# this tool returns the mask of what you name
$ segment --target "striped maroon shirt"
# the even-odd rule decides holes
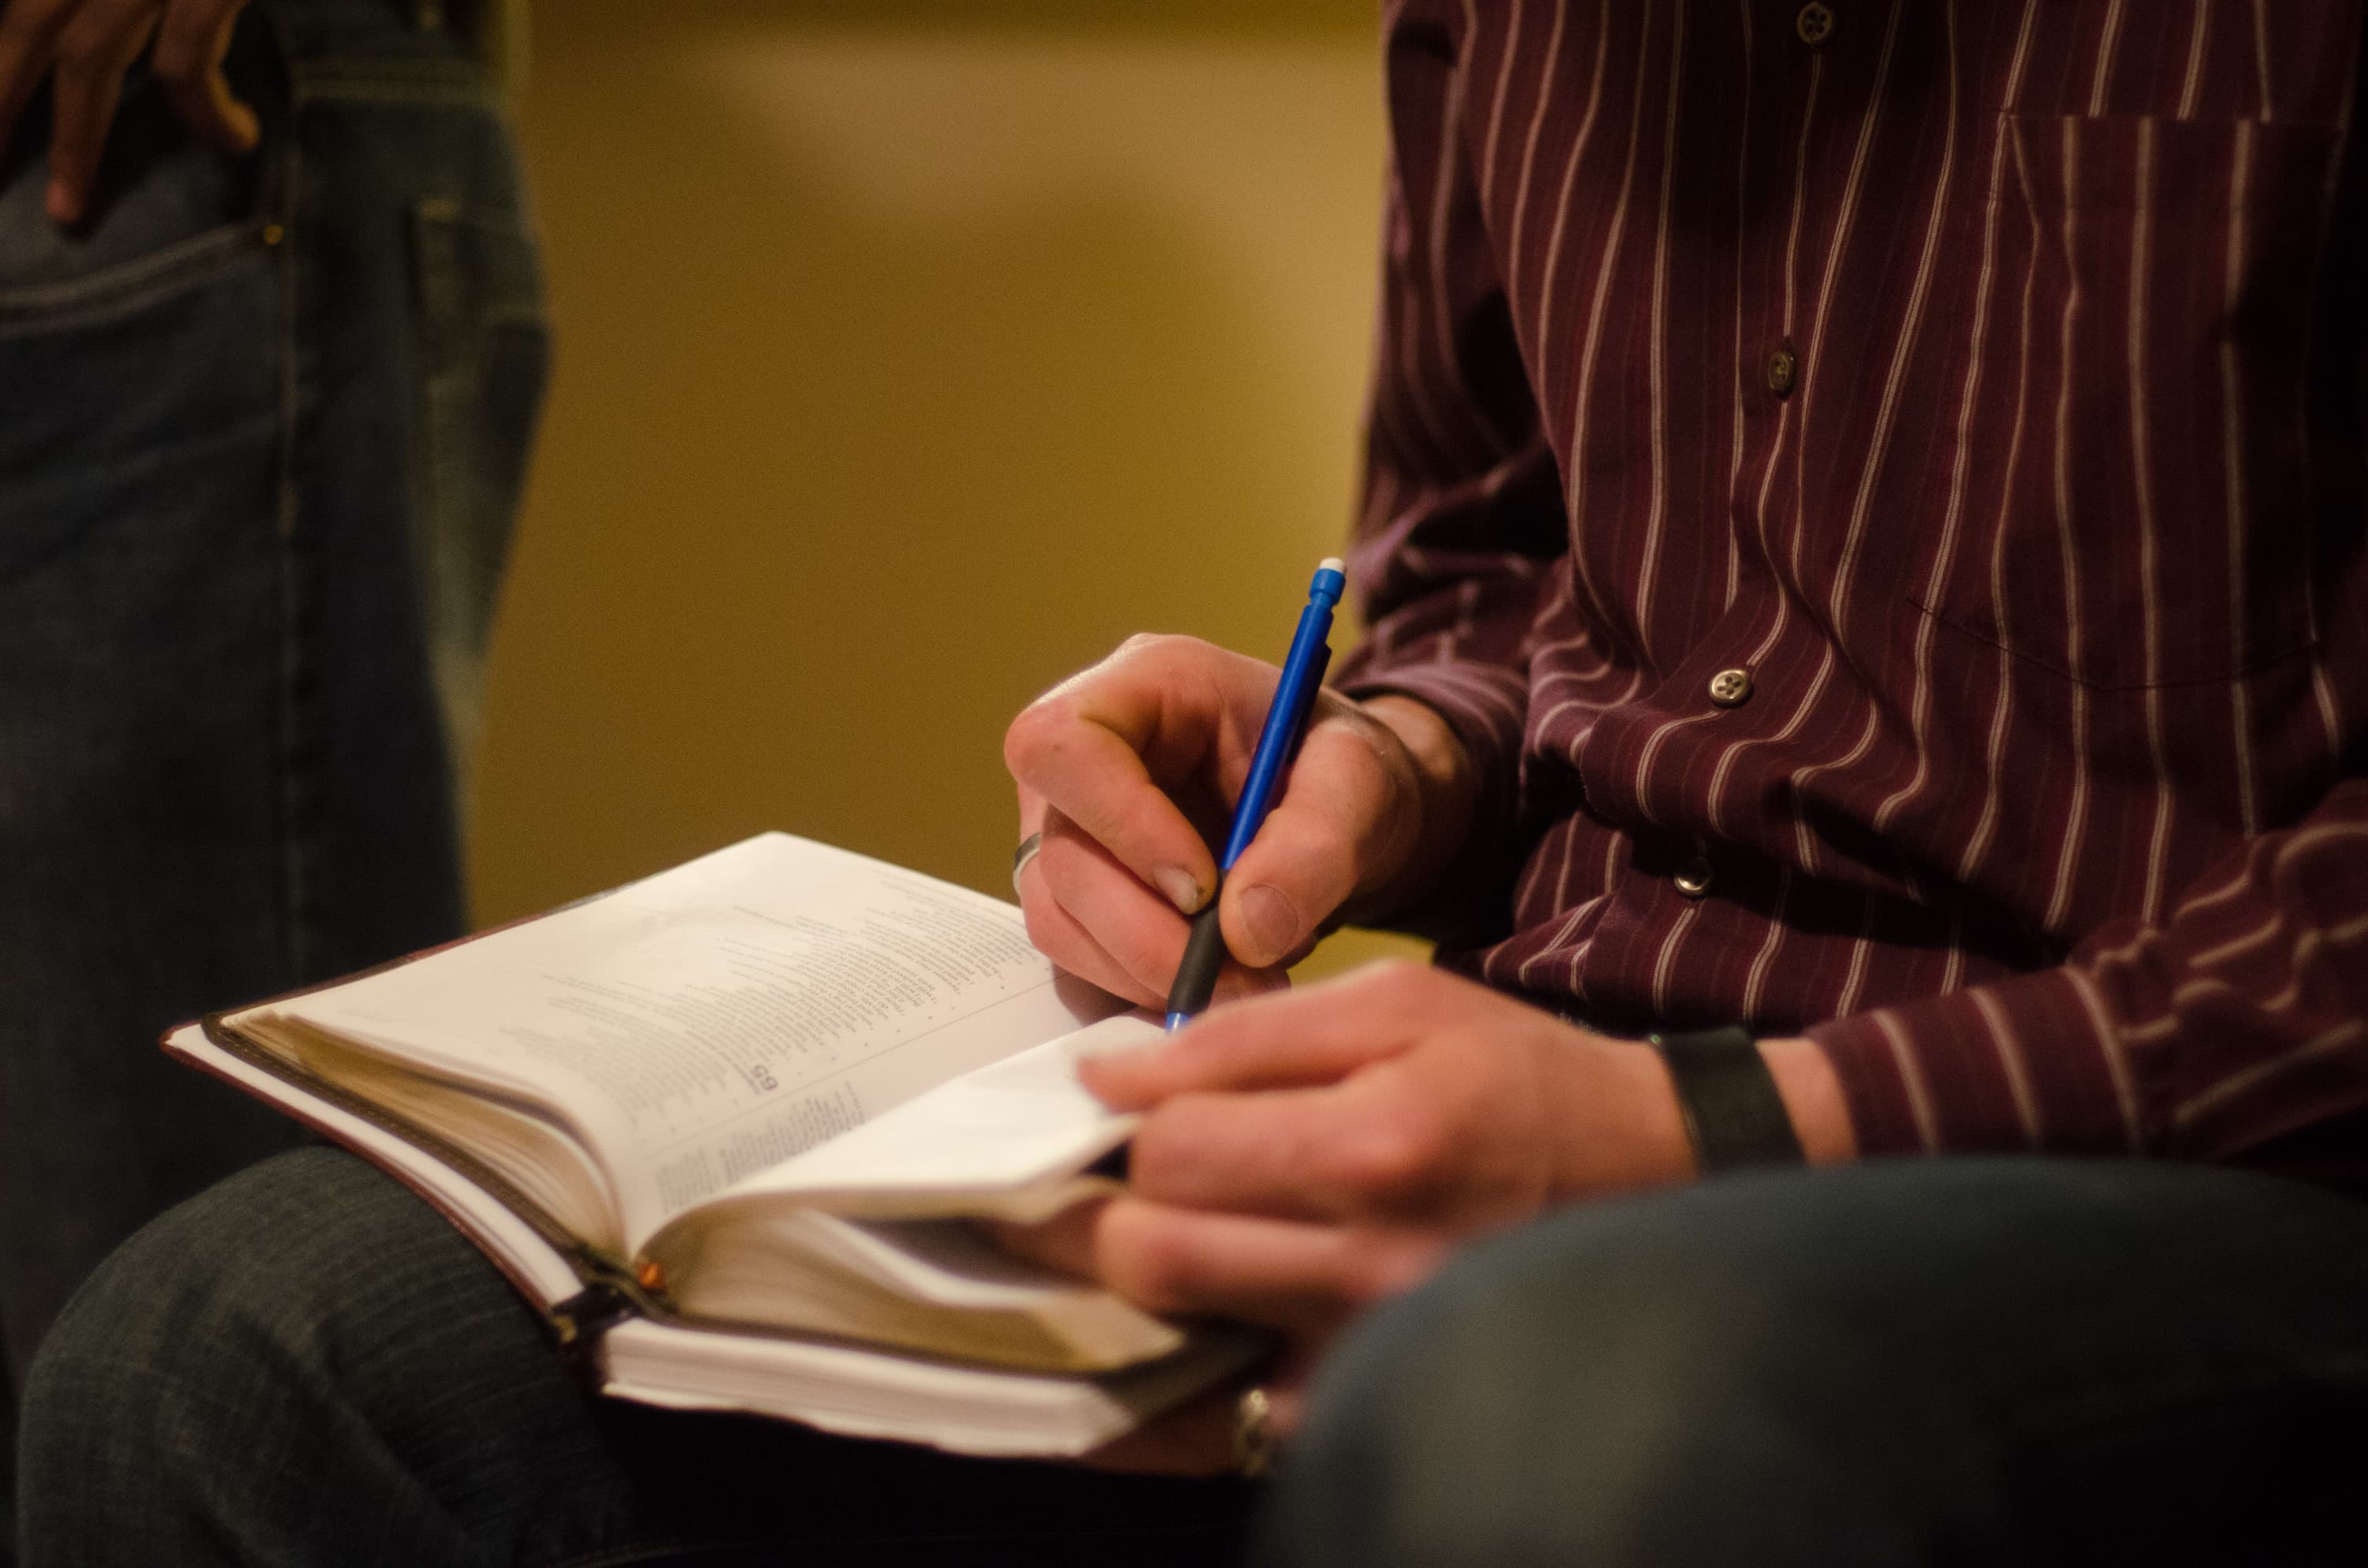
[[[1486,833],[1464,867],[1493,926],[1449,948],[1451,964],[1611,1025],[1742,1022],[1765,1034],[1807,1030],[1834,1060],[1866,1152],[2029,1148],[2226,1158],[2368,1103],[2368,555],[2363,546],[2368,173],[2344,160],[2361,51],[2357,0],[1398,0],[1385,16],[1392,167],[1366,499],[1354,557],[1372,629],[1342,684],[1421,697],[1455,724],[1482,771]]]

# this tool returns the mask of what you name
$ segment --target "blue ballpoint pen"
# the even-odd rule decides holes
[[[1327,639],[1335,610],[1346,586],[1344,562],[1329,557],[1319,564],[1271,701],[1232,822],[1218,869],[1218,884],[1196,917],[1167,1004],[1166,1028],[1172,1032],[1206,1007],[1226,955],[1219,925],[1218,900],[1225,876],[1255,837],[1277,793],[1282,775],[1298,745],[1331,655]]]

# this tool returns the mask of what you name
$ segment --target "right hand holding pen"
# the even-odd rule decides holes
[[[1141,1005],[1157,1006],[1172,982],[1193,915],[1217,882],[1210,847],[1245,779],[1278,673],[1274,665],[1187,637],[1136,636],[1099,664],[1055,687],[1017,716],[1006,736],[1005,757],[1019,786],[1022,832],[1044,835],[1019,886],[1032,940],[1060,966]],[[1470,813],[1468,770],[1454,737],[1433,711],[1406,698],[1382,697],[1361,704],[1324,690],[1281,798],[1223,888],[1220,917],[1232,962],[1219,980],[1219,1000],[1273,988],[1335,915],[1392,910],[1417,897],[1456,850]]]

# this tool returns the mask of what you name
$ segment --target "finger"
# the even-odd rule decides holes
[[[159,28],[151,56],[151,69],[181,118],[194,131],[233,152],[251,151],[259,138],[259,127],[252,108],[235,97],[221,68],[245,0],[175,0]]]
[[[984,1221],[985,1229],[997,1244],[1013,1255],[1060,1272],[1082,1278],[1091,1278],[1094,1265],[1094,1233],[1103,1209],[1110,1199],[1097,1198],[1076,1203],[1042,1221],[1029,1224],[996,1221]]]
[[[1023,840],[1030,835],[1042,830],[1046,806],[1041,794],[1022,784],[1015,786],[1019,821],[1019,837]]]
[[[1121,1267],[1138,1258],[1146,1242],[1159,1247],[1178,1244],[1234,1257],[1233,1279],[1256,1278],[1261,1300],[1274,1296],[1275,1266],[1269,1252],[1338,1233],[1330,1224],[1294,1224],[1287,1229],[1238,1229],[1235,1234],[1224,1234],[1224,1227],[1184,1227],[1162,1233],[1169,1220],[1192,1220],[1169,1206],[1155,1206],[1139,1199],[1088,1199],[1035,1224],[989,1223],[986,1230],[1006,1252],[1083,1279],[1095,1279],[1131,1295],[1149,1287],[1139,1267],[1130,1278],[1133,1290],[1108,1273],[1114,1256]],[[1180,1305],[1199,1299],[1182,1289],[1163,1289],[1159,1303],[1138,1295],[1135,1299],[1161,1312],[1223,1312],[1211,1305]],[[1338,1297],[1338,1281],[1292,1281],[1292,1299],[1304,1290]],[[1329,1307],[1286,1326],[1334,1326],[1338,1317]],[[1354,1290],[1395,1283],[1395,1271],[1354,1276]],[[1321,1240],[1324,1257],[1332,1257],[1338,1243]],[[1235,1312],[1225,1313],[1253,1322],[1275,1322]],[[1133,1206],[1113,1221],[1113,1206]],[[1240,1255],[1244,1245],[1260,1249],[1254,1257]],[[1186,1257],[1175,1257],[1176,1265],[1192,1265]]]
[[[1222,914],[1228,949],[1250,966],[1276,965],[1312,943],[1322,926],[1352,895],[1384,883],[1409,857],[1419,832],[1419,794],[1410,765],[1390,753],[1388,732],[1340,701],[1331,714],[1309,729],[1278,802],[1224,881]]]
[[[1030,942],[1056,966],[1140,1006],[1156,1006],[1161,999],[1158,994],[1138,983],[1082,923],[1062,907],[1044,883],[1041,853],[1022,872],[1019,882],[1023,915]]]
[[[1443,1112],[1423,1096],[1400,1062],[1392,1061],[1325,1088],[1272,1090],[1246,1095],[1194,1094],[1177,1096],[1146,1114],[1132,1142],[1129,1186],[1145,1199],[1192,1209],[1327,1221],[1416,1213],[1437,1205],[1426,1202],[1466,1175],[1471,1145],[1452,1106]]]
[[[61,40],[54,73],[54,97],[47,210],[59,224],[77,223],[85,212],[120,97],[123,74],[138,55],[155,24],[155,17],[135,0],[90,6],[68,27]]]
[[[1342,1097],[1338,1089],[1275,1091],[1254,1096],[1188,1095],[1167,1102],[1146,1117],[1129,1151],[1129,1189],[1148,1200],[1179,1208],[1315,1222],[1346,1221],[1370,1207],[1338,1173],[1343,1113],[1324,1103]]]
[[[1390,1103],[1387,1085],[1377,1090],[1360,1085],[1244,1095],[1188,1095],[1167,1102],[1146,1117],[1131,1142],[1129,1189],[1145,1199],[1177,1207],[1319,1222],[1345,1221],[1381,1211],[1430,1171],[1416,1163],[1433,1153],[1406,1132],[1405,1108]],[[1010,1250],[1067,1273],[1091,1273],[1093,1228],[1099,1217],[1077,1207],[1036,1225],[996,1232]]]
[[[1156,1005],[1172,987],[1189,935],[1189,922],[1118,861],[1109,849],[1087,835],[1057,810],[1047,810],[1044,845],[1038,857],[1047,890],[1064,913],[1087,932],[1133,983],[1121,993]],[[1289,983],[1281,972],[1251,971],[1229,961],[1219,973],[1215,999],[1232,1000],[1280,988]]]
[[[1135,1050],[1108,1051],[1080,1061],[1079,1077],[1095,1096],[1120,1108],[1144,1108],[1184,1093],[1283,1088],[1333,1083],[1362,1065],[1400,1053],[1442,1016],[1443,997],[1472,990],[1468,1002],[1484,1003],[1492,995],[1420,965],[1403,960],[1365,966],[1347,975],[1206,1014],[1164,1043]]]
[[[1208,1475],[1231,1468],[1235,1459],[1234,1436],[1240,1390],[1227,1389],[1204,1393],[1082,1458],[1087,1466],[1128,1472]],[[1069,1274],[1090,1277],[1093,1267],[1096,1229],[1110,1200],[1099,1199],[1077,1204],[1033,1226],[995,1221],[987,1227],[1000,1244],[1015,1255]],[[1269,1425],[1279,1437],[1295,1426],[1299,1409],[1298,1389],[1312,1358],[1294,1358],[1299,1371],[1285,1388],[1280,1377],[1269,1384]]]
[[[1017,716],[1006,736],[1005,756],[1015,779],[1059,809],[1184,914],[1196,912],[1215,884],[1215,860],[1171,792],[1195,778],[1234,773],[1247,767],[1247,747],[1241,732],[1258,724],[1275,676],[1271,668],[1189,638],[1137,638],[1099,665],[1055,688]]]
[[[20,115],[52,62],[58,38],[67,18],[70,0],[10,0],[0,4],[0,157],[5,155]]]
[[[1205,1392],[1081,1458],[1081,1464],[1121,1472],[1206,1476],[1231,1471],[1235,1460],[1235,1436],[1244,1389],[1227,1388]],[[1287,1354],[1282,1365],[1255,1383],[1268,1397],[1268,1429],[1276,1441],[1287,1441],[1298,1429],[1304,1417],[1304,1381],[1315,1358],[1303,1351]]]
[[[1169,902],[1134,875],[1109,850],[1055,808],[1047,811],[1044,842],[1036,860],[1046,889],[1063,912],[1086,930],[1129,978],[1124,994],[1156,1004],[1170,984],[1189,931],[1187,921]]]
[[[1326,1340],[1372,1302],[1410,1287],[1433,1271],[1446,1251],[1444,1237],[1415,1230],[1342,1226],[1179,1209],[1129,1197],[1110,1201],[1094,1226],[1093,1276],[1151,1312],[1175,1315],[1215,1315],[1274,1327],[1297,1336]]]

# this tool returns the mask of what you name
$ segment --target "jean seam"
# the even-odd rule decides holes
[[[303,218],[302,113],[291,105],[282,165],[266,192],[290,241],[281,247],[275,283],[281,427],[275,506],[279,650],[277,676],[278,786],[282,958],[290,983],[307,979],[313,946],[308,927],[308,869],[302,829],[307,790],[302,701],[304,669],[303,625],[304,592],[298,549],[302,519],[302,453],[311,388],[302,324],[306,308],[302,251],[308,233]]]
[[[507,118],[507,106],[497,78],[488,67],[468,62],[425,62],[403,63],[351,60],[301,62],[290,72],[291,93],[298,103],[347,101],[473,105]]]
[[[117,266],[61,282],[27,286],[0,292],[0,336],[91,324],[117,314],[129,314],[233,270],[238,262],[266,247],[263,221],[251,219],[211,229]]]

